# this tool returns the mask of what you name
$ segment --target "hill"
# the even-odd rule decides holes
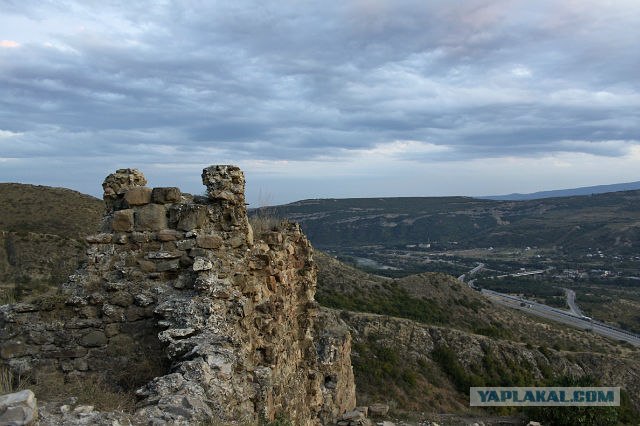
[[[69,189],[11,183],[0,183],[0,264],[0,291],[4,297],[15,297],[14,290],[21,297],[34,291],[43,291],[47,286],[60,284],[74,271],[85,258],[86,245],[83,237],[98,230],[104,206],[102,201],[95,198]]]
[[[308,200],[267,208],[270,214],[286,218],[300,223],[312,242],[318,247],[329,248],[352,247],[366,245],[380,245],[385,247],[436,244],[440,247],[472,248],[479,247],[561,247],[568,249],[585,249],[591,247],[607,247],[621,253],[632,252],[640,237],[640,191],[625,191],[602,194],[523,201],[505,201],[485,200],[463,197],[324,199]]]
[[[479,198],[495,200],[527,200],[545,198],[565,197],[569,196],[588,195],[599,194],[603,193],[636,190],[640,189],[640,181],[633,182],[592,186],[566,189],[543,191],[525,194],[519,193],[514,193],[506,195],[500,195],[479,197]]]
[[[625,371],[635,370],[640,363],[640,351],[608,340],[588,332],[568,328],[495,305],[454,278],[441,273],[426,273],[395,279],[373,275],[344,264],[321,252],[316,252],[315,259],[319,267],[317,299],[321,304],[337,310],[336,314],[350,326],[354,342],[353,361],[359,404],[380,400],[391,401],[398,413],[429,411],[452,412],[468,412],[468,386],[553,384],[565,376],[592,376],[601,383],[621,383],[633,395],[640,384],[640,377],[625,376]]]

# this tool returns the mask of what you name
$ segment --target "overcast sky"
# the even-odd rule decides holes
[[[640,0],[554,0],[306,1],[92,1],[0,0],[0,180],[67,187],[100,196],[103,177],[118,168],[135,167],[145,172],[151,186],[176,185],[187,192],[201,193],[200,170],[210,164],[238,164],[246,172],[249,201],[254,204],[287,202],[305,198],[386,196],[483,195],[534,191],[640,180]]]

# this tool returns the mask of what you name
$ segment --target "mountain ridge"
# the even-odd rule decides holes
[[[548,198],[552,198],[587,195],[634,190],[640,189],[640,181],[621,183],[611,184],[607,184],[563,189],[538,191],[531,193],[515,193],[500,195],[481,196],[475,198],[494,200],[516,201],[517,200],[530,200]]]

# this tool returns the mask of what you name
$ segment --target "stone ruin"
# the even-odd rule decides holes
[[[355,390],[350,357],[351,338],[347,330],[333,314],[321,311],[315,299],[316,273],[312,247],[297,224],[288,224],[255,236],[248,220],[244,195],[245,178],[239,167],[223,165],[206,167],[201,175],[209,196],[191,196],[174,187],[148,188],[144,177],[138,170],[122,169],[108,176],[103,183],[106,212],[100,233],[88,236],[88,263],[68,279],[58,294],[32,303],[0,306],[0,355],[2,364],[18,375],[36,371],[57,371],[86,381],[98,376],[118,387],[125,381],[139,381],[137,407],[129,421],[144,424],[191,424],[195,422],[216,421],[249,424],[272,421],[282,414],[296,425],[334,424],[343,413],[355,407]]]

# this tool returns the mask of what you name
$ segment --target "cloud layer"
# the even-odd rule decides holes
[[[313,180],[308,170],[324,169],[315,179],[318,189],[325,180],[342,179],[347,168],[361,177],[361,185],[345,195],[367,195],[367,180],[384,175],[384,164],[402,167],[406,175],[387,171],[387,178],[404,185],[444,165],[473,168],[473,164],[560,158],[576,167],[573,180],[564,178],[556,187],[634,179],[620,165],[632,160],[640,143],[640,21],[640,4],[636,0],[609,2],[592,0],[523,2],[514,0],[428,1],[354,0],[332,5],[320,2],[208,2],[202,1],[72,2],[22,0],[0,4],[0,179],[56,183],[95,193],[101,178],[114,168],[133,164],[169,183],[188,172],[187,187],[194,186],[201,164],[236,162],[281,194],[285,179]],[[615,168],[596,182],[584,158],[605,158]],[[466,190],[478,194],[527,190],[495,186],[496,176],[486,176],[486,191]],[[428,195],[435,190],[417,184],[406,189],[415,195]],[[307,196],[341,194],[317,189]],[[91,187],[83,187],[83,172],[92,177]],[[278,201],[297,198],[278,194]],[[457,189],[465,186],[447,179]]]

